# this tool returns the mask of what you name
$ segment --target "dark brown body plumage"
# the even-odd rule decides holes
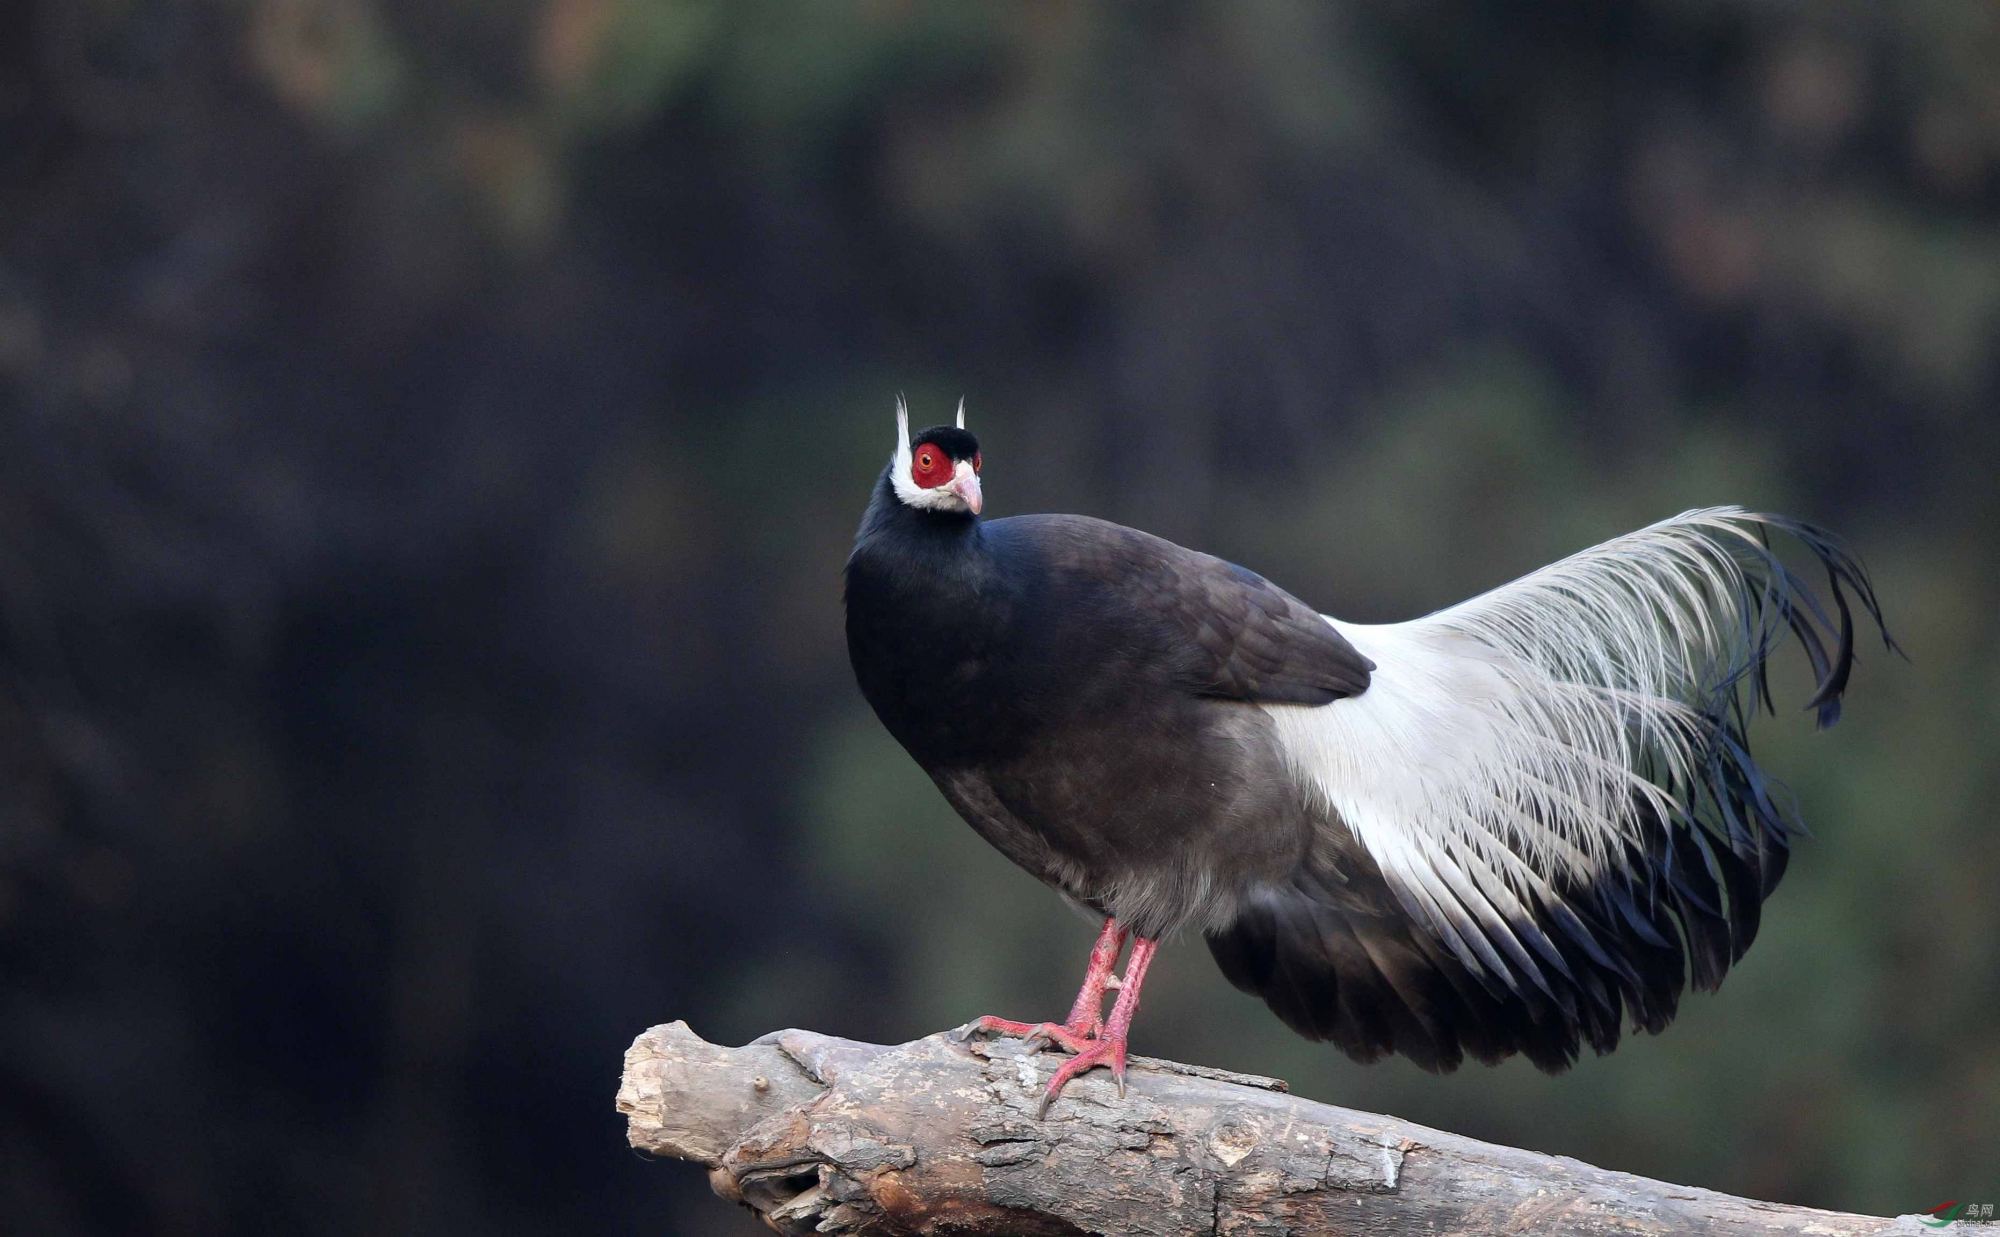
[[[974,828],[1016,863],[1074,899],[1151,937],[1191,924],[1207,928],[1227,924],[1245,890],[1288,878],[1328,832],[1283,770],[1269,718],[1253,701],[1317,704],[1365,690],[1371,665],[1310,607],[1247,570],[1142,533],[1085,517],[1027,516],[982,523],[908,511],[881,493],[847,567],[848,637],[859,685],[884,722]]]
[[[1396,1051],[1433,1070],[1520,1053],[1551,1072],[1570,1065],[1583,1045],[1609,1052],[1626,1024],[1656,1032],[1671,1022],[1684,987],[1713,988],[1756,936],[1760,907],[1784,873],[1794,821],[1748,753],[1743,695],[1768,701],[1760,666],[1783,632],[1798,638],[1822,683],[1812,702],[1824,726],[1836,718],[1854,656],[1848,588],[1879,626],[1879,608],[1861,567],[1821,531],[1773,516],[1755,518],[1804,542],[1827,572],[1834,605],[1830,612],[1757,540],[1733,545],[1743,567],[1715,622],[1747,633],[1741,663],[1717,666],[1692,703],[1703,732],[1662,798],[1635,794],[1635,828],[1615,833],[1616,861],[1585,875],[1556,864],[1516,886],[1491,875],[1478,854],[1447,854],[1412,821],[1375,822],[1434,873],[1428,888],[1400,869],[1393,880],[1280,745],[1273,709],[1374,710],[1379,728],[1364,756],[1410,783],[1433,774],[1422,753],[1453,740],[1474,701],[1490,701],[1493,676],[1427,678],[1402,644],[1402,659],[1381,672],[1313,608],[1246,569],[1130,529],[1078,516],[1025,516],[982,523],[971,513],[913,507],[882,474],[846,568],[847,638],[858,682],[876,713],[972,827],[1016,863],[1069,897],[1148,939],[1195,926],[1232,984],[1260,996],[1293,1029],[1368,1061]],[[977,444],[961,430],[927,430],[914,441],[945,441],[955,462],[974,458]],[[1591,602],[1552,596],[1550,607],[1600,604],[1619,590],[1600,584]],[[1413,711],[1409,692],[1432,692]]]

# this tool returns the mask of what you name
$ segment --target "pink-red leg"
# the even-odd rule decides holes
[[[1102,1000],[1107,987],[1118,984],[1113,969],[1129,935],[1113,918],[1107,918],[1091,951],[1086,977],[1064,1025],[1072,1034],[1095,1038],[1102,1030]]]
[[[1037,1116],[1045,1116],[1049,1106],[1070,1080],[1097,1066],[1106,1066],[1112,1071],[1120,1097],[1124,1096],[1128,1033],[1139,1003],[1139,995],[1144,976],[1158,947],[1157,939],[1136,938],[1133,943],[1131,955],[1111,1016],[1099,1035],[1090,1041],[1056,1071],[1045,1092]]]
[[[1102,999],[1107,988],[1120,986],[1112,971],[1129,935],[1114,919],[1107,918],[1091,951],[1087,973],[1067,1020],[1061,1024],[1045,1022],[1033,1024],[986,1016],[969,1025],[965,1031],[1038,1039],[1057,1044],[1072,1052],[1083,1052],[1102,1030]]]

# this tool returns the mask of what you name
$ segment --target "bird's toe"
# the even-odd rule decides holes
[[[1059,1024],[1050,1022],[1028,1023],[988,1016],[973,1020],[948,1033],[953,1040],[963,1043],[976,1036],[986,1036],[1018,1038],[1030,1045],[1040,1047],[1057,1047],[1072,1053],[1085,1052],[1094,1041],[1100,1024],[1085,1026]]]
[[[1084,1045],[1077,1053],[1058,1068],[1045,1089],[1037,1110],[1038,1119],[1045,1117],[1050,1106],[1071,1081],[1092,1069],[1102,1066],[1111,1071],[1119,1098],[1124,1098],[1126,1091],[1127,1048],[1124,1040],[1099,1038]]]

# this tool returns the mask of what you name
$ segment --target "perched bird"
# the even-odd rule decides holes
[[[1007,857],[1104,921],[1078,999],[1061,1024],[981,1019],[967,1029],[1030,1036],[1074,1052],[1049,1082],[1042,1109],[1081,1071],[1108,1065],[1122,1090],[1129,1028],[1159,939],[1184,928],[1201,931],[1225,976],[1306,1038],[1331,1041],[1361,1062],[1397,1052],[1434,1071],[1521,1054],[1550,1073],[1617,1044],[1624,1023],[1655,1033],[1671,1022],[1684,984],[1710,991],[1751,944],[1798,827],[1788,800],[1751,759],[1744,728],[1757,706],[1772,707],[1764,663],[1789,632],[1808,656],[1819,685],[1809,704],[1822,728],[1836,721],[1855,654],[1849,592],[1881,628],[1875,591],[1856,560],[1813,526],[1729,507],[1691,511],[1587,550],[1453,607],[1409,622],[1373,626],[1332,619],[1250,570],[1129,528],[1082,516],[1028,515],[982,522],[982,454],[963,421],[911,434],[899,400],[895,453],[876,484],[845,570],[846,632],[854,674],[878,717],[968,823]],[[1833,611],[1767,547],[1767,529],[1800,541],[1827,575]],[[1112,972],[1129,936],[1134,944],[1121,981]]]

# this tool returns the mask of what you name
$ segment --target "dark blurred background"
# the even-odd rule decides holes
[[[1035,1018],[1066,1009],[1093,932],[959,824],[865,709],[845,665],[838,572],[904,389],[925,424],[967,396],[993,511],[1085,510],[1238,558],[1343,618],[1407,618],[1684,507],[1732,500],[1839,529],[1874,569],[1911,664],[1870,654],[1835,733],[1786,708],[1762,740],[1815,826],[1743,967],[1670,1030],[1551,1080],[1519,1062],[1435,1079],[1400,1061],[1367,1068],[1292,1037],[1186,941],[1156,970],[1136,1049],[1288,1077],[1304,1094],[1651,1175],[1772,1199],[1891,1213],[2000,1194],[2000,860],[1991,811],[2000,794],[2000,431],[2000,10],[1985,2],[1137,5],[697,4],[637,0],[25,0],[0,11],[0,1218],[10,1232],[749,1232],[691,1168],[634,1159],[612,1104],[621,1050],[642,1027],[677,1017],[730,1044],[785,1025],[897,1042],[988,1012]]]

